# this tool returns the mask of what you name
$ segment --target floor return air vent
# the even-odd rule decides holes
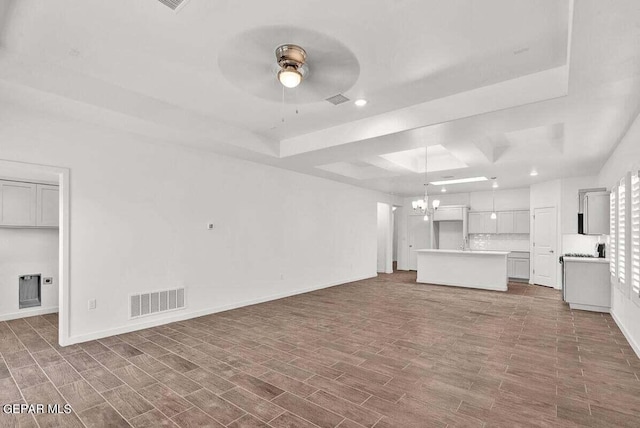
[[[184,309],[186,305],[185,292],[185,288],[176,288],[178,289],[165,290],[134,294],[130,295],[130,318],[133,319],[165,312]]]

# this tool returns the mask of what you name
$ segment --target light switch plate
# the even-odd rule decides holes
[[[209,230],[213,230],[214,228],[214,223],[210,222],[212,223],[207,223],[207,229]]]

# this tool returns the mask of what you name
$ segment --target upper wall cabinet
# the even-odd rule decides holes
[[[0,226],[9,227],[58,227],[59,219],[59,191],[58,186],[41,184],[0,180]]]
[[[463,221],[466,208],[461,206],[445,206],[439,208],[434,211],[433,218],[434,221]]]
[[[610,220],[609,216],[610,206],[610,197],[609,192],[589,192],[585,194],[583,208],[583,233],[589,235],[610,235]]]
[[[491,212],[469,212],[468,233],[471,234],[495,234],[497,231],[497,220],[491,219]]]
[[[530,232],[529,211],[506,211],[504,212],[498,212],[498,233],[505,234],[527,234]]]
[[[514,233],[525,234],[530,234],[530,211],[515,211],[514,214]]]
[[[0,181],[0,195],[2,203],[2,211],[1,225],[6,226],[36,226],[36,192],[37,194],[36,184],[7,181]]]
[[[497,219],[492,221],[490,212],[469,212],[469,229],[468,233],[473,234],[528,234],[530,228],[529,211],[501,211],[497,213]]]
[[[512,211],[505,212],[497,212],[497,233],[505,234],[510,233],[514,233],[515,227],[515,213]]]
[[[36,225],[42,227],[59,227],[59,186],[37,184],[37,201],[36,206],[37,210],[36,221]]]

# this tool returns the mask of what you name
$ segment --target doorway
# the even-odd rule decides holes
[[[417,270],[417,254],[415,250],[422,249],[426,249],[430,248],[431,236],[431,221],[424,221],[424,216],[420,215],[410,215],[408,218],[408,244],[409,270]]]
[[[392,205],[385,203],[377,203],[377,273],[393,273],[393,222]]]
[[[69,289],[69,169],[5,160],[0,160],[0,207],[0,232],[9,257],[3,256],[0,273],[7,275],[2,282],[7,286],[0,311],[0,320],[8,320],[39,316],[45,316],[51,322],[55,323],[57,317],[58,332],[57,343],[63,346],[68,344],[69,330],[69,307],[68,303]],[[50,331],[54,336],[46,340],[55,340],[55,331]]]
[[[534,209],[533,265],[533,283],[539,285],[551,287],[556,287],[557,283],[557,258],[556,254],[557,238],[557,220],[555,207]]]

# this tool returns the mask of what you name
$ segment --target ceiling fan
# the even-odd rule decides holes
[[[278,65],[281,67],[277,74],[278,79],[282,85],[288,88],[295,88],[300,84],[306,74],[307,74],[308,68],[305,63],[307,56],[306,51],[300,46],[293,44],[284,44],[275,49],[275,53]]]
[[[286,98],[285,103],[314,103],[348,91],[356,82],[360,73],[360,65],[354,53],[340,41],[328,35],[309,29],[282,25],[253,28],[237,34],[222,44],[230,48],[221,50],[218,59],[218,66],[224,77],[235,87],[260,98],[279,103],[283,101],[283,88],[295,88],[295,96]]]

